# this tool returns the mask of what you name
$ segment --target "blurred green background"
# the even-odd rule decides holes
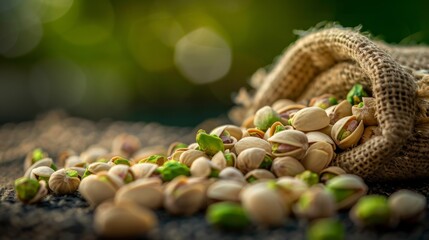
[[[130,0],[1,0],[0,5],[0,123],[33,119],[37,114],[53,109],[64,109],[72,115],[92,119],[109,118],[121,120],[152,121],[181,126],[191,126],[205,119],[225,114],[232,105],[232,96],[241,86],[247,86],[249,77],[259,68],[271,64],[282,51],[297,38],[292,31],[296,29],[307,29],[323,21],[335,21],[345,26],[361,25],[374,36],[391,43],[412,44],[429,43],[429,21],[428,17],[429,1],[302,1],[212,0],[144,1]]]

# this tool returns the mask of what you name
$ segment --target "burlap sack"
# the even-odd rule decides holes
[[[339,28],[331,28],[313,32],[301,38],[291,45],[270,72],[265,75],[263,71],[259,71],[256,78],[260,83],[253,97],[249,99],[241,99],[247,115],[252,114],[262,106],[270,105],[275,101],[282,98],[289,98],[297,101],[328,93],[334,94],[340,98],[345,98],[347,93],[355,83],[361,83],[376,98],[377,116],[382,132],[382,136],[378,136],[363,144],[348,150],[337,155],[332,164],[343,168],[349,173],[357,174],[367,180],[374,181],[397,180],[429,177],[429,138],[428,115],[429,77],[423,69],[429,69],[429,48],[420,46],[410,47],[391,46],[386,44],[374,41],[354,30]],[[243,113],[235,111],[236,116]]]

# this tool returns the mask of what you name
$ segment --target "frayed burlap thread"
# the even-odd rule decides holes
[[[356,83],[361,83],[376,99],[377,117],[382,132],[381,136],[374,137],[367,142],[338,154],[331,165],[343,167],[348,173],[356,174],[367,180],[375,181],[399,180],[429,177],[429,128],[427,124],[427,120],[429,105],[427,100],[429,79],[423,69],[429,69],[429,49],[421,46],[415,47],[395,47],[379,42],[374,41],[354,30],[339,28],[332,28],[317,31],[304,36],[291,45],[270,72],[259,79],[260,84],[252,98],[248,98],[245,107],[249,116],[262,106],[269,105],[282,98],[287,98],[299,101],[326,93],[332,93],[343,99],[350,88]]]

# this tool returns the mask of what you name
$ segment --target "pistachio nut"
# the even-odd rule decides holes
[[[352,208],[349,213],[350,218],[356,225],[361,226],[389,226],[392,220],[392,216],[391,211],[388,204],[387,197],[379,195],[369,195],[361,198]]]
[[[46,166],[52,168],[53,170],[57,170],[56,166],[51,158],[45,158],[36,162],[27,169],[24,174],[24,177],[30,178],[32,170],[39,167]]]
[[[31,171],[30,178],[31,179],[33,179],[37,181],[42,181],[42,180],[46,182],[46,184],[48,184],[50,176],[55,172],[52,168],[46,166],[43,166],[35,168]]]
[[[330,124],[334,124],[340,119],[352,115],[352,106],[347,100],[343,100],[338,104],[330,107],[325,110],[325,111],[330,119]]]
[[[236,165],[236,159],[237,159],[236,155],[228,150],[225,150],[225,152],[222,152],[220,151],[213,156],[211,160],[213,164],[214,164],[221,170],[227,167],[235,167]]]
[[[80,182],[81,181],[77,171],[72,169],[64,169],[64,168],[55,172],[50,176],[48,184],[50,189],[55,193],[58,194],[70,194],[74,192],[78,189]]]
[[[242,131],[239,127],[232,125],[225,125],[218,127],[211,131],[209,135],[215,135],[219,137],[222,141],[225,149],[231,149],[237,141],[237,138],[230,133],[230,131],[234,131],[233,133],[241,139],[242,135]]]
[[[366,142],[370,139],[377,136],[381,136],[382,134],[381,130],[379,126],[370,126],[365,128],[359,143],[362,144]]]
[[[115,165],[122,165],[131,166],[132,164],[132,162],[128,159],[124,158],[120,156],[115,156],[111,158],[108,163]]]
[[[199,150],[190,149],[185,151],[180,155],[179,160],[179,162],[184,164],[189,167],[191,167],[194,161],[200,157],[209,158],[204,152]]]
[[[331,135],[331,131],[333,126],[334,125],[330,124],[328,126],[322,129],[318,130],[320,132],[329,136]]]
[[[363,88],[364,87],[360,84],[355,84],[352,88],[348,93],[346,99],[347,97],[347,101],[352,105],[355,105],[360,103],[361,101],[362,103],[362,97],[368,97],[368,95]]]
[[[161,155],[154,154],[156,155],[152,155],[139,161],[139,163],[153,163],[159,165],[157,166],[162,166],[167,160],[168,159],[165,156]]]
[[[295,130],[288,130],[286,131],[282,131],[275,134],[267,140],[271,143],[271,149],[273,155],[279,157],[286,156],[290,156],[301,160],[304,156],[308,147],[308,140],[306,136],[303,132]]]
[[[151,163],[139,163],[134,165],[129,169],[132,171],[132,172],[135,179],[148,178],[159,174],[157,172],[158,165]]]
[[[179,162],[172,160],[168,160],[170,161],[165,162],[163,166],[158,168],[156,171],[158,172],[163,180],[164,181],[170,181],[177,177],[182,175],[185,176],[190,176],[190,170],[186,165]]]
[[[325,142],[330,144],[334,150],[336,149],[336,145],[335,143],[330,136],[330,132],[332,131],[329,131],[329,134],[326,134],[322,132],[318,131],[315,131],[311,132],[307,132],[306,135],[310,146],[315,143],[318,142]]]
[[[327,109],[329,107],[337,104],[338,103],[337,99],[334,95],[330,94],[324,94],[321,96],[312,98],[309,103],[309,106],[312,107],[318,107],[323,109]]]
[[[241,197],[242,206],[246,211],[250,219],[256,224],[264,226],[277,226],[281,225],[289,214],[288,208],[284,205],[283,200],[279,193],[277,191],[275,184],[275,182],[268,181],[266,182],[260,182],[256,184],[250,185],[246,187],[242,190]]]
[[[136,137],[136,136],[128,134],[120,134],[113,139],[112,146],[112,153],[129,158],[140,149],[141,145],[140,139]]]
[[[180,158],[183,153],[189,150],[193,150],[197,151],[197,149],[189,148],[189,145],[188,148],[179,148],[175,150],[172,154],[168,156],[168,160],[171,160],[180,161]]]
[[[240,193],[245,183],[232,180],[218,180],[209,186],[207,190],[207,196],[209,200],[216,202],[223,201],[240,202]]]
[[[167,150],[164,146],[160,145],[154,145],[156,146],[151,146],[142,148],[135,153],[134,154],[132,158],[133,160],[133,162],[138,163],[139,161],[152,155],[160,155],[167,156]]]
[[[220,137],[213,134],[207,134],[203,129],[199,129],[197,133],[196,138],[196,142],[198,143],[199,149],[207,154],[207,155],[212,156],[218,152],[219,151],[224,151],[224,144],[221,138]]]
[[[85,151],[80,154],[80,159],[88,164],[89,164],[96,161],[100,158],[108,154],[108,150],[102,147],[95,146],[91,146]]]
[[[158,178],[143,178],[135,181],[120,188],[116,193],[114,201],[118,205],[125,204],[130,201],[140,206],[153,209],[157,209],[162,206],[164,197],[163,192],[162,181]]]
[[[106,200],[113,199],[117,191],[120,187],[124,185],[123,181],[115,175],[103,171],[96,174],[90,175],[82,180],[80,184],[78,189],[80,193],[87,202],[92,206],[97,206],[102,202]]]
[[[277,177],[288,176],[294,176],[305,171],[305,169],[299,161],[292,157],[286,156],[284,157],[278,157],[273,160],[273,164],[272,165],[271,170]]]
[[[294,212],[298,217],[306,219],[310,221],[321,218],[326,218],[334,216],[336,214],[335,201],[332,195],[321,187],[317,185],[311,187],[306,191],[302,194],[298,201],[293,207]]]
[[[285,204],[290,208],[292,207],[292,204],[296,202],[304,192],[308,189],[308,185],[304,182],[302,180],[287,176],[283,177],[278,178],[276,183],[278,191],[282,197]]]
[[[289,99],[279,99],[275,101],[271,106],[275,111],[277,111],[291,105],[295,105],[297,104],[293,101]]]
[[[24,171],[25,171],[31,166],[37,162],[43,159],[48,158],[48,153],[44,151],[40,148],[36,148],[27,154],[24,163]]]
[[[356,116],[358,121],[362,120],[364,125],[367,126],[376,126],[378,125],[378,121],[376,117],[376,105],[375,98],[369,97],[363,97],[361,102],[358,104],[353,106],[352,109],[352,114]]]
[[[388,199],[388,204],[392,214],[396,216],[402,221],[409,224],[416,223],[424,218],[425,212],[427,206],[426,199],[423,195],[413,191],[404,189],[397,191],[391,195]]]
[[[346,174],[346,173],[342,168],[335,166],[331,166],[329,167],[324,169],[320,172],[319,176],[320,182],[325,184],[328,180],[332,179],[340,175]]]
[[[82,178],[84,178],[92,174],[95,174],[102,171],[107,171],[114,165],[102,162],[94,162],[90,164],[89,164],[86,169]]]
[[[85,168],[79,167],[71,167],[67,169],[73,170],[77,172],[79,178],[82,179],[86,170]]]
[[[283,125],[280,121],[276,121],[278,122],[273,123],[273,125],[265,132],[264,139],[268,139],[274,135],[275,134],[282,131],[287,130],[293,130],[293,127],[289,125]]]
[[[48,194],[48,190],[46,186],[46,182],[44,181],[39,181],[25,177],[21,177],[21,178],[15,180],[14,185],[15,190],[17,198],[24,203],[32,204],[40,201]]]
[[[256,169],[252,170],[245,175],[245,178],[247,182],[252,183],[259,180],[263,180],[274,179],[276,178],[273,173],[265,169]]]
[[[156,216],[151,210],[141,207],[129,201],[127,204],[115,204],[111,202],[105,202],[96,209],[94,217],[94,228],[98,234],[111,238],[127,238],[136,237],[146,233],[153,229],[159,224]]]
[[[362,196],[366,195],[368,188],[367,186],[361,178],[355,175],[349,174],[342,174],[327,181],[326,186],[327,191],[331,192],[335,199],[337,207],[337,209],[349,208],[355,204]]]
[[[208,158],[204,157],[200,157],[193,162],[191,167],[190,170],[191,176],[195,177],[212,178],[217,178],[219,174],[220,170],[217,166],[218,165],[213,164]]]
[[[184,143],[180,142],[174,142],[170,144],[168,149],[167,152],[167,156],[169,156],[173,154],[177,149],[186,148],[188,147],[188,145]]]
[[[265,106],[261,108],[255,113],[254,121],[253,122],[256,127],[257,128],[263,131],[266,131],[274,122],[279,121],[280,121],[280,115],[274,110],[269,106]]]
[[[246,136],[256,137],[259,138],[264,139],[265,133],[265,132],[257,128],[249,128],[246,130],[247,132]]]
[[[77,167],[81,167],[85,168],[87,164],[87,163],[82,160],[79,156],[71,156],[65,160],[64,168]]]
[[[355,146],[359,141],[362,135],[364,130],[364,126],[362,121],[358,121],[355,116],[348,116],[350,117],[345,117],[336,122],[334,126],[332,127],[331,136],[337,145],[341,149],[346,149]]]
[[[238,155],[237,160],[237,168],[244,174],[245,174],[250,171],[259,168],[270,169],[271,165],[272,165],[273,159],[264,149],[258,148],[254,147],[256,148],[249,148],[243,151]]]
[[[318,107],[308,107],[302,109],[295,113],[293,117],[290,122],[293,127],[298,130],[303,131],[315,131],[321,129],[322,129],[328,126],[330,122],[330,119],[324,110]]]
[[[220,179],[229,180],[233,180],[242,183],[246,183],[246,181],[244,178],[244,177],[243,173],[236,168],[234,167],[227,167],[220,171],[219,176]]]
[[[305,182],[308,186],[312,186],[318,183],[319,183],[319,177],[317,173],[312,172],[308,170],[305,171],[301,173],[296,175],[295,178],[299,179]]]
[[[332,145],[326,142],[316,142],[309,147],[305,156],[301,161],[304,168],[311,171],[319,174],[319,173],[329,165],[334,157],[334,150],[332,147]]]
[[[59,166],[64,167],[65,163],[65,160],[69,158],[71,156],[76,156],[77,154],[74,150],[70,149],[66,149],[59,152],[57,156],[57,162]]]
[[[184,176],[177,177],[167,184],[164,193],[165,193],[164,204],[165,209],[170,213],[176,215],[192,215],[206,205],[206,194],[207,186],[202,182],[196,179],[188,178]]]
[[[269,142],[263,139],[256,137],[248,136],[250,137],[244,137],[235,144],[233,149],[231,150],[236,153],[236,154],[238,157],[243,150],[250,148],[259,148],[264,149],[267,153],[271,154],[271,146]]]
[[[291,118],[295,115],[295,113],[302,109],[306,108],[306,106],[305,105],[297,104],[292,104],[294,105],[289,105],[282,108],[277,111],[279,114],[281,118],[281,122],[286,125]]]
[[[307,238],[310,240],[341,240],[345,239],[345,228],[343,224],[338,220],[333,218],[327,218],[323,219],[319,219],[312,223],[307,232]]]
[[[133,173],[133,172],[129,166],[123,164],[119,164],[111,167],[108,171],[109,174],[112,174],[117,176],[126,184],[127,184],[135,180],[136,179]]]
[[[241,229],[246,227],[251,223],[246,213],[241,205],[236,203],[228,202],[217,203],[212,205],[207,209],[206,218],[209,223],[217,227],[227,229]]]

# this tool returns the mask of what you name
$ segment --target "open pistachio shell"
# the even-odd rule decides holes
[[[247,136],[255,137],[259,138],[264,139],[265,132],[259,129],[255,128],[249,128],[245,131],[247,131]]]
[[[171,155],[169,155],[168,159],[171,160],[180,161],[180,156],[185,152],[192,149],[192,150],[196,150],[197,149],[189,148],[189,145],[188,148],[179,148],[174,151]]]
[[[344,174],[336,177],[326,182],[326,189],[331,192],[334,197],[336,201],[336,209],[342,209],[349,208],[355,204],[362,196],[366,195],[368,188],[367,186],[361,178],[355,175],[349,174]]]
[[[250,148],[246,149],[239,154],[237,158],[237,167],[240,171],[244,173],[244,174],[250,171],[261,167],[261,164],[268,158],[266,157],[270,158],[267,154],[267,153],[264,149],[253,147],[255,148]]]
[[[331,166],[322,170],[319,175],[320,181],[321,183],[325,183],[329,180],[337,176],[342,175],[347,173],[341,168],[336,166]]]
[[[46,158],[41,160],[40,160],[35,163],[32,165],[25,171],[24,176],[25,177],[30,178],[32,170],[39,167],[44,166],[50,167],[53,166],[53,160],[50,158]]]
[[[334,156],[334,150],[332,147],[332,145],[326,142],[316,142],[309,147],[305,156],[301,161],[304,168],[313,172],[318,173],[318,174],[330,164]]]
[[[254,169],[246,174],[245,177],[246,181],[250,183],[252,183],[259,180],[263,180],[274,179],[276,178],[273,173],[265,169]]]
[[[85,173],[86,169],[87,168],[79,167],[72,167],[68,168],[68,169],[76,171],[80,179],[82,179]]]
[[[361,138],[359,142],[361,144],[365,143],[366,142],[370,139],[377,136],[381,136],[382,134],[381,130],[379,126],[370,126],[365,128]]]
[[[330,107],[325,110],[325,111],[330,119],[330,124],[334,124],[339,120],[342,118],[353,115],[352,114],[352,106],[347,100],[343,100],[338,104]]]
[[[376,105],[375,98],[369,97],[364,97],[362,98],[363,102],[363,106],[360,105],[362,104],[356,105],[355,104],[352,108],[352,114],[356,116],[358,121],[362,120],[365,126],[376,126],[378,125],[378,121],[375,115],[376,115]]]
[[[203,152],[198,150],[190,149],[185,151],[180,155],[179,162],[184,164],[189,167],[191,167],[193,162],[197,159],[201,157],[210,158]]]
[[[303,193],[300,197],[298,201],[293,207],[294,214],[301,218],[306,219],[311,221],[315,219],[332,217],[336,214],[335,201],[332,195],[328,192],[321,186],[315,185]]]
[[[308,107],[302,109],[297,112],[296,112],[291,121],[292,121],[292,126],[296,129],[302,131],[313,131],[318,130],[324,128],[329,125],[330,121],[330,120],[328,116],[324,110],[318,107]]]
[[[115,154],[129,158],[136,152],[140,149],[141,145],[140,139],[136,137],[136,136],[128,134],[121,134],[117,136],[113,139],[112,146],[112,153]]]
[[[36,162],[46,158],[48,158],[48,153],[39,148],[36,148],[29,152],[28,153],[24,161],[24,171],[27,171],[27,169],[36,163]]]
[[[226,167],[219,173],[219,177],[220,179],[229,180],[233,180],[242,183],[246,183],[246,181],[244,178],[244,177],[243,173],[236,168],[234,167]]]
[[[116,175],[110,174],[106,172],[100,172],[94,175],[90,175],[82,180],[79,186],[79,191],[88,203],[92,206],[97,206],[102,202],[109,199],[113,199],[117,191],[120,187],[124,185],[123,181],[118,177]]]
[[[265,106],[261,108],[256,111],[254,119],[254,125],[259,129],[263,131],[265,131],[275,122],[280,120],[280,115],[269,106]]]
[[[279,157],[282,156],[290,156],[301,160],[304,156],[308,147],[308,141],[307,137],[303,132],[295,130],[285,130],[287,131],[282,131],[275,134],[267,140],[271,143],[272,154]]]
[[[272,165],[271,170],[277,177],[288,176],[294,177],[296,175],[301,173],[305,171],[305,169],[299,161],[292,157],[287,156],[283,157],[279,157],[275,158]]]
[[[152,176],[155,172],[158,167],[158,165],[157,164],[149,163],[139,163],[134,165],[130,168],[136,180],[137,179],[144,178],[148,178]]]
[[[427,206],[426,199],[423,195],[413,191],[402,189],[392,194],[388,199],[389,207],[394,215],[398,217],[402,221],[409,223],[415,223],[423,219],[425,215],[425,210]]]
[[[308,189],[308,185],[303,181],[302,180],[287,176],[283,177],[278,178],[276,184],[278,188],[278,191],[282,197],[286,205],[291,209],[293,203],[297,201],[304,192]]]
[[[24,177],[17,179],[15,182],[15,188],[17,199],[18,199],[24,203],[31,204],[39,202],[48,194],[48,190],[46,181],[40,180],[42,181],[38,181],[33,179],[29,179],[25,177]]]
[[[349,116],[343,118],[336,122],[332,128],[331,136],[337,145],[340,149],[346,149],[355,146],[359,141],[363,133],[364,129],[364,125],[362,121],[357,121],[356,116]]]
[[[108,150],[102,147],[94,146],[92,146],[85,151],[80,154],[80,159],[88,164],[89,164],[96,161],[101,157],[107,154],[108,154]]]
[[[293,104],[281,108],[277,111],[279,114],[281,118],[281,122],[286,125],[287,124],[289,119],[291,119],[294,115],[295,113],[304,108],[306,108],[306,106],[305,105],[297,104]]]
[[[244,185],[244,183],[232,180],[219,180],[214,183],[208,187],[207,192],[207,197],[211,200],[215,202],[224,201],[240,202],[240,193]]]
[[[177,215],[191,215],[201,209],[205,205],[206,199],[206,190],[207,186],[203,183],[198,181],[192,181],[188,178],[184,176],[179,176],[174,179],[166,185],[165,191],[164,206],[167,211],[172,214]]]
[[[330,132],[332,131],[329,131],[329,134],[326,134],[322,132],[316,131],[312,131],[314,132],[307,132],[306,134],[308,141],[309,145],[312,145],[313,143],[320,142],[326,142],[333,146],[334,151],[336,149],[336,145],[335,143],[330,136]]]
[[[115,204],[111,202],[105,202],[99,206],[95,212],[94,221],[94,226],[97,233],[107,237],[122,238],[127,238],[136,237],[149,231],[156,227],[158,223],[156,216],[151,210],[141,207],[129,201],[127,204]]]
[[[264,139],[266,139],[266,140],[273,136],[275,133],[286,130],[293,130],[293,127],[289,125],[283,125],[280,121],[276,121],[278,122],[273,123],[273,125],[265,132]]]
[[[190,168],[191,175],[194,177],[201,177],[206,178],[213,177],[217,177],[220,171],[220,169],[207,158],[205,157],[201,157],[195,160]]]
[[[222,132],[226,130],[230,135],[236,139],[237,139],[237,141],[241,139],[243,135],[243,132],[241,127],[234,125],[230,125],[224,125],[217,127],[210,132],[210,134],[214,134],[218,136],[220,136]]]
[[[335,96],[331,94],[323,94],[323,95],[316,97],[312,98],[309,103],[309,106],[312,107],[319,107],[323,109],[325,109],[333,105],[337,104],[337,100]]]
[[[212,157],[211,161],[214,164],[221,170],[229,166],[234,167],[236,166],[237,158],[235,154],[226,150],[225,153],[220,151]]]
[[[169,156],[173,154],[177,149],[183,148],[187,148],[188,146],[187,144],[180,142],[174,142],[170,144],[168,149],[167,152],[167,156]]]
[[[112,165],[107,163],[101,162],[95,162],[88,165],[87,170],[90,174],[95,174],[102,171],[108,171],[112,166]]]
[[[132,170],[130,166],[122,164],[118,164],[111,167],[108,171],[109,174],[112,174],[117,176],[125,182],[123,183],[129,183],[135,180],[136,179]]]
[[[188,145],[188,149],[190,149],[199,150],[199,147],[198,143],[194,142],[195,143],[192,143]]]
[[[145,207],[153,209],[157,209],[161,207],[163,203],[163,194],[162,181],[158,178],[147,178],[143,179],[139,179],[135,181],[120,188],[117,192],[115,196],[115,204],[125,204],[130,201],[137,204],[142,207]]]
[[[78,188],[80,183],[80,179],[76,170],[66,169],[63,168],[55,172],[50,176],[49,181],[49,187],[54,193],[59,194],[69,194],[75,192]]]
[[[49,179],[51,175],[55,172],[53,169],[47,166],[43,166],[35,168],[31,171],[30,178],[33,179],[38,180],[45,179]]]
[[[259,148],[264,149],[267,153],[271,153],[271,147],[270,143],[263,139],[255,137],[250,137],[245,137],[238,141],[235,145],[232,151],[235,152],[238,157],[243,150],[250,148]]]
[[[33,203],[40,202],[46,195],[47,197],[48,191],[48,187],[46,182],[44,181],[39,181],[40,186],[38,191],[36,195],[27,203],[31,204]]]

